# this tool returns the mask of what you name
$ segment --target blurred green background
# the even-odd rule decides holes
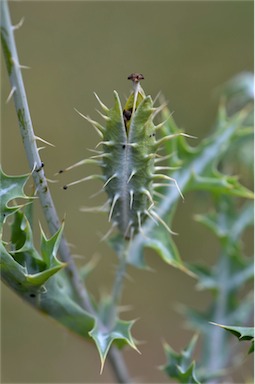
[[[146,78],[143,83],[144,91],[154,97],[160,91],[164,94],[179,126],[190,134],[198,137],[197,143],[211,132],[217,109],[216,88],[239,72],[253,69],[253,3],[224,1],[114,2],[45,2],[10,2],[12,22],[17,23],[24,15],[26,23],[15,34],[21,63],[32,68],[23,72],[35,133],[57,146],[48,147],[41,152],[47,176],[53,179],[53,174],[60,169],[90,155],[87,148],[94,148],[98,141],[97,135],[91,126],[74,112],[74,107],[83,113],[100,120],[95,110],[98,106],[92,91],[97,92],[106,105],[111,106],[113,102],[113,89],[117,90],[123,101],[129,93],[131,85],[126,79],[131,72],[142,72]],[[94,346],[73,335],[53,321],[37,313],[2,285],[2,383],[45,383],[114,382],[107,363],[102,376],[99,375],[99,358]],[[147,272],[130,269],[122,303],[133,307],[122,316],[127,319],[139,318],[134,328],[134,337],[145,342],[140,345],[142,356],[131,350],[124,353],[132,376],[143,382],[167,382],[167,378],[156,368],[165,361],[161,343],[164,339],[177,350],[183,348],[192,336],[177,308],[179,303],[202,309],[209,303],[210,295],[195,291],[195,280],[166,265],[152,252],[147,251],[147,260],[155,272]],[[96,170],[85,166],[61,177],[60,183],[52,185],[52,192],[60,217],[66,216],[66,235],[81,266],[95,254],[100,255],[100,262],[87,284],[96,297],[110,290],[115,270],[116,258],[106,244],[99,242],[101,234],[108,230],[107,216],[80,213],[79,208],[103,202],[102,198],[88,199],[101,185],[96,182],[81,184],[64,192],[59,186],[92,173]],[[176,239],[183,260],[212,264],[217,256],[218,244],[214,237],[198,223],[194,225],[193,214],[207,210],[206,202],[189,193],[178,209],[173,230],[180,234]],[[3,58],[1,62],[2,96],[2,164],[6,173],[17,174],[29,172],[19,133],[13,102],[4,104],[10,89]],[[237,382],[242,382],[250,371],[245,364],[236,375]],[[37,208],[43,225],[46,230],[39,208]]]

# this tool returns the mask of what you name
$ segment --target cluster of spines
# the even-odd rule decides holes
[[[108,219],[113,223],[111,228],[105,237],[111,234],[113,230],[117,227],[126,239],[132,239],[137,232],[143,232],[142,226],[144,221],[148,218],[163,225],[169,232],[173,233],[164,221],[157,213],[155,209],[154,195],[159,195],[157,188],[171,185],[167,182],[174,183],[182,197],[177,181],[165,174],[158,172],[171,170],[170,167],[156,165],[161,161],[165,160],[172,155],[160,156],[156,152],[162,144],[176,136],[176,134],[163,137],[157,141],[155,137],[157,131],[164,126],[164,122],[154,126],[153,119],[162,110],[162,106],[155,108],[150,96],[145,96],[138,81],[133,81],[134,91],[129,98],[123,111],[117,92],[114,92],[115,104],[112,109],[108,109],[95,93],[95,95],[104,113],[98,111],[106,122],[104,126],[77,111],[80,115],[93,125],[101,139],[93,152],[97,153],[90,158],[83,160],[66,169],[67,170],[83,164],[98,164],[102,170],[102,174],[88,176],[65,186],[64,188],[87,180],[98,179],[102,180],[104,184],[99,192],[106,191],[108,198],[107,202],[101,207],[84,208],[83,211],[109,211]],[[129,105],[131,114],[127,114],[126,105]],[[126,116],[129,116],[129,123],[128,127]],[[102,150],[98,150],[98,146],[102,146]],[[130,99],[133,106],[130,107]],[[179,134],[189,136],[180,132]]]

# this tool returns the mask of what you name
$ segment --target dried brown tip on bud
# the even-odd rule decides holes
[[[128,76],[128,80],[132,80],[133,82],[137,83],[145,78],[144,77],[142,74],[137,73],[133,73]]]

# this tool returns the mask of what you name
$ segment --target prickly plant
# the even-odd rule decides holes
[[[191,149],[183,136],[187,136],[179,130],[166,107],[156,107],[150,96],[146,96],[140,85],[143,76],[139,73],[128,76],[133,83],[133,90],[123,108],[115,91],[114,96],[115,104],[110,110],[97,98],[103,111],[104,124],[100,124],[84,116],[96,128],[101,140],[96,151],[90,159],[86,159],[69,168],[83,164],[98,164],[102,170],[101,174],[86,176],[83,180],[98,178],[103,182],[102,190],[108,194],[107,204],[100,208],[107,211],[113,228],[118,228],[120,234],[109,240],[118,257],[118,263],[111,294],[96,301],[91,295],[81,277],[87,276],[94,266],[93,262],[78,270],[63,234],[63,227],[58,219],[37,146],[38,137],[34,133],[21,72],[14,36],[15,27],[11,23],[7,1],[1,0],[1,34],[3,50],[11,85],[9,100],[13,97],[21,133],[29,164],[29,175],[8,176],[0,169],[0,211],[0,247],[1,277],[4,283],[35,308],[51,317],[86,340],[94,341],[101,359],[101,372],[107,356],[117,382],[126,383],[132,382],[120,349],[126,346],[138,349],[130,331],[134,322],[120,319],[119,306],[127,264],[146,269],[147,265],[144,258],[144,247],[153,248],[166,263],[192,273],[198,280],[200,287],[210,289],[214,296],[207,313],[202,315],[194,311],[186,311],[187,316],[204,337],[204,357],[196,367],[192,357],[196,339],[192,339],[187,348],[179,354],[165,343],[167,362],[164,369],[169,376],[182,383],[192,382],[215,383],[215,376],[227,366],[231,350],[229,342],[210,322],[219,324],[235,334],[239,339],[252,341],[254,334],[251,327],[245,327],[250,315],[250,298],[238,304],[239,290],[253,275],[252,262],[243,255],[241,237],[244,231],[253,221],[251,205],[246,203],[239,212],[240,200],[236,205],[236,199],[251,199],[253,195],[250,190],[240,184],[236,178],[227,172],[222,173],[222,160],[227,150],[235,145],[240,148],[244,140],[251,140],[251,118],[246,103],[232,115],[228,115],[224,106],[220,106],[215,132],[196,147]],[[216,212],[206,215],[200,215],[200,219],[219,237],[222,249],[218,264],[212,268],[199,265],[184,265],[174,244],[168,224],[173,217],[178,201],[182,196],[180,189],[186,196],[189,191],[209,192],[218,202]],[[38,251],[35,245],[28,202],[34,204],[35,199],[28,198],[23,190],[29,176],[33,176],[36,194],[41,203],[50,234],[48,239],[41,228],[41,245]],[[11,216],[13,220],[9,232],[9,239],[4,230]],[[158,113],[165,122],[156,125],[155,118]],[[163,157],[159,151],[161,144],[167,152]],[[165,165],[159,166],[160,161],[166,161]],[[168,181],[175,187],[170,189]],[[90,208],[93,212],[99,209]],[[170,331],[175,332],[171,325]]]
[[[109,212],[109,220],[113,223],[108,235],[116,226],[125,239],[132,239],[138,232],[142,232],[142,226],[144,222],[148,218],[162,224],[169,232],[173,233],[165,222],[154,209],[155,203],[155,195],[159,196],[158,188],[169,186],[169,181],[176,186],[182,196],[176,180],[161,172],[171,170],[170,166],[159,166],[158,163],[164,161],[171,156],[171,153],[166,156],[159,156],[158,151],[164,143],[179,135],[190,136],[183,133],[165,135],[157,140],[156,133],[164,126],[164,122],[157,125],[154,124],[154,120],[164,106],[155,107],[151,96],[146,96],[140,84],[140,80],[144,79],[142,74],[133,73],[127,77],[132,80],[133,89],[123,109],[117,91],[114,92],[114,106],[110,109],[95,95],[104,113],[99,112],[105,121],[105,126],[81,114],[80,115],[89,121],[95,128],[101,139],[97,146],[103,148],[89,159],[83,160],[68,168],[69,170],[76,166],[84,164],[98,164],[102,170],[102,174],[89,176],[65,186],[65,187],[96,178],[101,179],[104,184],[102,190],[106,191],[108,198],[107,202],[101,207],[86,209],[92,211],[105,210]]]

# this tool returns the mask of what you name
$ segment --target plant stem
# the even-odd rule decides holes
[[[226,332],[222,332],[220,328],[215,326],[210,329],[205,335],[204,340],[204,350],[206,358],[204,365],[206,367],[207,373],[212,373],[219,372],[226,368],[227,361],[229,360],[229,349],[226,340],[228,336]],[[228,280],[229,276],[230,265],[231,261],[228,256],[222,253],[220,257],[219,268],[218,274],[220,278],[217,297],[215,298],[213,311],[212,314],[213,321],[225,324],[226,320],[227,313],[229,312],[228,304],[230,299],[230,293],[226,285],[226,281]],[[219,378],[213,378],[208,380],[208,384],[219,384]]]
[[[126,243],[123,250],[119,254],[119,263],[115,275],[115,279],[113,284],[111,297],[112,301],[112,305],[110,311],[108,322],[108,326],[110,327],[114,325],[115,320],[117,316],[118,306],[120,302],[122,294],[123,288],[123,284],[126,271],[127,263],[127,253],[129,244]],[[122,374],[128,376],[127,369],[123,361],[120,357],[116,348],[111,348],[110,351],[109,358],[111,362],[112,368],[116,370],[116,364],[120,370],[121,369]],[[117,378],[120,383],[124,383],[123,378],[117,375]]]
[[[186,164],[182,166],[180,170],[175,171],[171,175],[172,178],[178,181],[178,184],[181,191],[185,191],[188,186],[193,174],[200,176],[202,176],[207,167],[215,161],[215,153],[219,155],[225,151],[226,147],[230,142],[240,124],[246,115],[249,108],[242,114],[242,120],[238,121],[229,121],[219,135],[217,133],[208,140],[206,145],[204,145],[200,154],[196,156]],[[144,243],[144,234],[147,235],[156,225],[153,220],[147,220],[143,225],[143,233],[136,236],[130,247],[128,257],[128,262],[136,265],[136,256]],[[172,188],[163,199],[162,199],[157,207],[156,212],[162,219],[169,210],[181,197],[177,188]]]
[[[111,347],[111,348],[108,355],[108,359],[111,364],[112,369],[114,374],[115,375],[118,382],[119,383],[132,383],[132,381],[130,378],[128,370],[122,355],[119,350],[115,347]]]
[[[12,25],[8,8],[8,4],[6,0],[1,0],[1,36],[3,49],[9,76],[16,110],[19,123],[21,136],[23,141],[29,165],[34,181],[36,189],[51,235],[52,235],[59,229],[61,224],[56,211],[44,172],[43,165],[39,153],[34,132],[21,71],[22,67],[19,62]],[[90,302],[89,295],[81,283],[78,272],[65,239],[62,237],[59,249],[61,260],[67,263],[66,270],[78,295],[81,305],[93,315],[93,308]]]
[[[113,285],[112,292],[111,296],[112,304],[110,315],[109,324],[111,326],[116,318],[117,312],[117,308],[121,299],[122,292],[124,279],[127,265],[127,256],[129,244],[127,241],[120,253],[119,251],[119,262],[117,270],[115,276],[115,280]]]
[[[43,165],[38,150],[27,100],[25,89],[21,72],[22,67],[19,62],[14,35],[14,28],[11,22],[7,0],[1,0],[1,35],[2,45],[8,73],[11,85],[11,93],[13,97],[20,127],[20,131],[24,145],[29,165],[34,181],[36,189],[51,236],[58,230],[61,224],[55,208],[44,172]],[[59,253],[61,260],[67,263],[66,271],[75,292],[79,300],[81,306],[93,316],[98,317],[91,303],[88,291],[80,279],[79,272],[75,264],[66,241],[63,236],[59,248]],[[109,352],[110,361],[115,375],[117,379],[120,383],[127,383],[131,382],[130,378],[121,353],[114,347]]]

